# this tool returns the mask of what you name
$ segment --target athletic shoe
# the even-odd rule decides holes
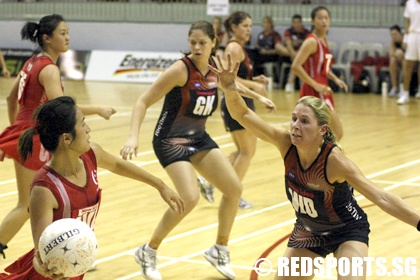
[[[419,97],[420,99],[420,89],[415,95],[414,97],[418,99]]]
[[[252,208],[252,204],[251,203],[247,201],[242,198],[241,197],[239,204],[239,208],[242,209],[248,209]]]
[[[204,178],[200,176],[196,179],[198,179],[198,185],[200,189],[201,194],[205,200],[206,199],[208,202],[213,203],[214,203],[214,199],[213,195],[214,191],[214,186],[213,186]]]
[[[398,105],[402,105],[410,103],[409,102],[409,97],[403,94],[398,98],[397,103]]]
[[[292,83],[287,83],[285,87],[285,92],[290,93],[294,92],[294,84]]]
[[[152,253],[147,251],[145,248],[146,244],[143,245],[137,249],[134,256],[136,261],[140,266],[141,271],[142,275],[145,279],[152,280],[162,280],[161,274],[159,272],[156,267],[156,253]]]
[[[203,256],[224,276],[229,279],[233,280],[236,276],[232,269],[230,267],[230,262],[229,251],[221,250],[220,250],[214,246],[209,249],[203,253]]]
[[[390,97],[397,97],[398,95],[398,89],[393,87],[390,91],[388,95]]]

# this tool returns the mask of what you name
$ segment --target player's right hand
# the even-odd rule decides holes
[[[42,261],[38,250],[36,250],[33,262],[34,269],[41,275],[47,278],[49,278],[55,280],[67,280],[71,278],[65,277],[64,278],[63,274],[55,274],[57,270],[54,266],[49,268],[49,264],[47,262],[43,263]]]
[[[127,160],[127,158],[131,160],[132,158],[137,156],[138,142],[138,140],[129,138],[121,149],[120,151],[120,155],[121,155],[123,159]]]

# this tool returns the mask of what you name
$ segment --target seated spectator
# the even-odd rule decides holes
[[[389,71],[391,82],[391,89],[389,92],[389,97],[394,97],[398,95],[399,73],[402,69],[403,59],[404,61],[405,46],[403,43],[403,37],[404,35],[399,25],[394,25],[390,27],[390,31],[391,41],[389,47]]]
[[[281,63],[281,56],[290,56],[286,48],[283,44],[281,35],[276,31],[274,29],[273,19],[269,16],[265,16],[262,21],[263,31],[259,33],[256,44],[256,48],[258,52],[258,59],[256,59],[255,71],[260,75],[259,70],[263,69],[263,64],[269,62],[274,62]]]
[[[214,16],[212,20],[212,24],[219,41],[219,45],[222,41],[225,33],[224,30],[222,28],[222,18],[218,16]]]
[[[306,37],[310,32],[310,31],[303,26],[302,19],[301,15],[297,14],[292,17],[292,24],[289,28],[284,31],[284,37],[285,45],[289,53],[290,57],[289,63],[292,62],[296,55],[298,50]],[[295,88],[295,79],[296,77],[292,70],[290,71],[288,81],[286,84],[285,89],[286,92],[293,92]]]

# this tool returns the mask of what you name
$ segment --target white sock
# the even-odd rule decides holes
[[[147,243],[144,248],[144,250],[150,253],[152,253],[156,254],[157,250],[150,247],[149,248],[149,244]]]
[[[400,97],[409,97],[409,95],[408,91],[403,90],[403,91],[400,92]]]
[[[217,244],[216,244],[213,246],[219,250],[226,251],[228,251],[228,246],[221,245]]]

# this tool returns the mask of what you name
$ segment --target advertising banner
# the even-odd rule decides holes
[[[167,52],[156,52],[104,51],[93,50],[91,53],[88,66],[86,71],[85,80],[90,81],[128,82],[153,83],[159,75],[177,60],[183,57],[183,53]]]
[[[33,50],[17,49],[2,49],[3,54],[5,59],[6,66],[12,77],[14,77],[18,75],[26,60],[30,58],[35,52]]]

